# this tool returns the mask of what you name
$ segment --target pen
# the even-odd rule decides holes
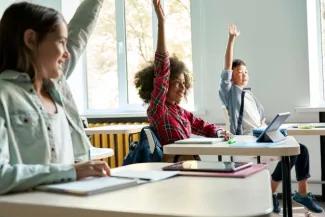
[[[91,158],[91,149],[89,149],[88,152],[88,159],[90,162]]]

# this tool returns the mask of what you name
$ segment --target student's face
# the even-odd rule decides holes
[[[232,80],[233,84],[243,87],[247,86],[249,78],[247,69],[245,65],[242,65],[235,67],[233,70],[232,76]]]
[[[67,42],[68,33],[66,24],[63,22],[56,26],[55,31],[48,33],[42,41],[38,45],[34,54],[35,65],[37,72],[37,77],[41,79],[54,79],[59,77],[62,73],[64,63],[69,57],[69,53],[66,46]]]
[[[185,96],[186,89],[185,84],[185,77],[183,73],[182,72],[179,76],[169,82],[169,88],[167,94],[167,101],[172,104],[179,104],[184,96]]]

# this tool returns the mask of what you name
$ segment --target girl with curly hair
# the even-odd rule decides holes
[[[150,103],[147,112],[149,122],[155,129],[162,145],[172,143],[177,140],[188,138],[193,134],[211,137],[217,137],[218,131],[223,132],[225,131],[216,125],[208,123],[201,119],[196,117],[190,112],[178,106],[182,99],[186,96],[191,85],[190,75],[183,62],[174,57],[169,57],[165,41],[165,29],[164,25],[165,21],[165,16],[159,0],[153,0],[153,3],[158,20],[158,33],[157,46],[154,63],[140,71],[135,76],[135,84],[139,91],[139,95],[143,99],[145,103]]]

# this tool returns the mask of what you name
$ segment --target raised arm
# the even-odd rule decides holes
[[[221,75],[221,77],[219,89],[219,96],[221,100],[226,107],[228,107],[228,105],[230,90],[232,86],[232,80],[231,82],[232,76],[232,71],[233,53],[234,45],[236,37],[239,36],[240,33],[237,28],[236,25],[232,24],[233,25],[229,25],[229,33],[225,56],[225,64],[224,69]]]
[[[85,49],[89,38],[94,28],[101,8],[104,0],[84,0],[80,5],[76,11],[73,17],[69,23],[68,26],[69,33],[67,46],[70,53],[70,59],[66,62],[65,67],[64,74],[65,72],[66,77],[69,77],[73,71],[78,60],[82,53]]]
[[[168,50],[166,48],[165,35],[165,27],[164,25],[165,21],[165,17],[164,12],[161,5],[161,1],[159,0],[153,0],[153,3],[156,15],[157,15],[158,23],[158,32],[157,45],[156,52],[159,53],[164,53]]]
[[[232,70],[233,53],[234,45],[236,37],[240,35],[240,34],[239,30],[238,30],[236,25],[232,24],[229,27],[229,32],[228,41],[226,49],[225,58],[225,64],[224,69],[229,71]]]
[[[165,26],[164,28],[165,16],[161,4],[160,0],[153,0],[153,5],[157,16],[158,22],[158,32],[157,45],[154,64],[154,73],[153,90],[151,94],[150,104],[147,111],[149,117],[160,117],[165,111],[165,103],[169,85],[170,65],[169,58],[166,46],[165,37]]]

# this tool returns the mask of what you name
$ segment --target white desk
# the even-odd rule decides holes
[[[143,127],[147,126],[149,125],[143,124],[117,124],[115,125],[109,125],[97,127],[86,128],[85,131],[87,135],[100,134],[130,134],[139,133]]]
[[[271,145],[267,143],[256,143],[256,137],[252,136],[235,136],[236,144],[229,144],[226,142],[222,142],[215,144],[210,145],[198,144],[171,144],[163,146],[164,154],[181,155],[245,155],[252,156],[250,155],[278,156],[282,156],[283,174],[282,172],[283,180],[283,191],[284,197],[283,204],[284,216],[292,217],[291,185],[290,168],[290,161],[289,156],[296,155],[300,154],[300,148],[298,142],[291,136],[286,137],[285,141]],[[251,146],[244,145],[247,143],[256,144],[250,147]]]
[[[288,135],[297,136],[315,136],[319,135],[320,136],[324,136],[325,134],[325,123],[297,123],[299,124],[293,123],[295,124],[284,124],[280,127],[282,128],[282,127],[287,129]],[[308,125],[313,126],[315,127],[308,129],[303,129],[298,127],[303,125]]]
[[[91,147],[90,152],[90,156],[88,157],[92,160],[97,160],[107,158],[113,156],[114,156],[114,152],[113,149],[109,148],[103,148]]]
[[[236,144],[229,144],[226,142],[222,142],[215,144],[171,144],[163,146],[164,154],[179,155],[241,155],[250,156],[254,155],[271,156],[287,156],[296,155],[300,153],[299,145],[294,138],[290,136],[284,141],[276,145],[268,146],[270,145],[264,146],[262,142],[257,146],[251,146],[253,147],[245,146],[240,146],[240,143],[256,142],[256,137],[247,135],[244,136],[235,136]]]
[[[270,183],[270,176],[268,170],[264,170],[255,174],[243,179],[239,178],[191,177],[186,176],[172,178],[158,182],[150,183],[111,192],[85,197],[65,195],[50,193],[36,192],[22,193],[4,196],[0,196],[0,215],[8,217],[33,217],[37,216],[58,217],[133,217],[183,217],[187,216],[196,217],[213,217],[211,216],[234,217],[270,216],[272,209],[272,203]],[[126,166],[127,169],[145,170],[154,168],[158,169],[168,164],[166,163],[150,163],[148,164],[138,164]]]

